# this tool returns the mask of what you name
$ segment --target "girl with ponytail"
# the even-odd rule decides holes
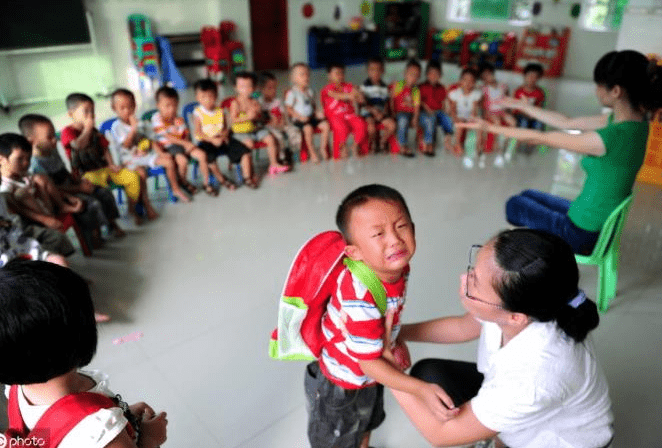
[[[512,98],[502,100],[502,106],[513,109],[560,130],[548,132],[527,129],[496,126],[480,120],[472,123],[462,123],[461,127],[475,128],[536,144],[542,144],[575,152],[585,156],[581,164],[586,173],[586,179],[580,195],[573,201],[536,190],[527,190],[509,199],[506,205],[506,219],[513,225],[545,230],[560,236],[571,245],[575,253],[590,254],[597,240],[600,230],[609,215],[631,192],[637,173],[643,162],[649,130],[648,120],[653,112],[662,107],[662,67],[639,52],[627,50],[610,52],[601,57],[594,69],[597,99],[602,105],[611,109],[611,113],[594,116],[571,118],[557,112],[540,108]],[[580,134],[570,134],[562,130],[580,130]]]
[[[589,333],[599,324],[597,307],[578,287],[579,274],[572,250],[560,237],[538,230],[516,229],[501,232],[482,246],[472,246],[468,271],[460,277],[460,299],[467,313],[403,326],[399,337],[404,341],[458,343],[479,339],[477,363],[427,358],[414,365],[410,375],[441,386],[456,405],[445,418],[435,415],[417,396],[392,390],[398,402],[417,428],[433,446],[455,446],[495,438],[499,446],[506,445],[510,448],[607,448],[613,439],[613,418],[606,379],[597,362]]]

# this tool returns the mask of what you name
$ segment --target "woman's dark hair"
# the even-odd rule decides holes
[[[81,277],[69,269],[47,262],[15,259],[0,270],[0,351],[4,359],[0,366],[0,382],[7,384],[25,384],[42,383],[90,363],[95,353],[97,344],[97,332],[93,306],[88,286]]]
[[[507,310],[524,314],[540,322],[555,321],[563,331],[577,342],[582,342],[590,331],[597,327],[599,319],[596,303],[587,299],[575,309],[568,304],[578,295],[579,272],[571,247],[558,236],[538,230],[526,229],[515,229],[501,232],[493,239],[495,258],[503,273],[493,286]]]
[[[352,210],[364,204],[372,199],[377,199],[400,204],[406,215],[411,222],[411,216],[404,198],[397,190],[387,186],[376,184],[371,184],[357,188],[344,198],[339,207],[336,214],[336,223],[346,242],[351,242],[349,227],[349,220]]]
[[[619,85],[625,92],[632,107],[637,110],[654,111],[662,106],[662,68],[653,61],[649,61],[643,54],[632,50],[625,50],[621,51],[611,51],[600,58],[594,69],[594,82],[610,89]]]

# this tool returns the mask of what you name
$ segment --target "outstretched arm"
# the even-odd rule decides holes
[[[480,335],[481,327],[480,323],[468,313],[462,316],[450,316],[412,324],[406,324],[401,327],[400,337],[406,341],[445,343],[460,343],[470,341],[476,339]]]
[[[573,129],[585,131],[590,131],[599,129],[607,125],[608,115],[605,114],[601,115],[571,118],[561,113],[532,105],[525,101],[507,97],[499,101],[499,104],[510,109],[518,109],[523,113],[535,119],[560,129]]]
[[[577,153],[595,156],[602,156],[606,154],[606,149],[603,141],[599,135],[595,132],[587,132],[580,134],[571,134],[559,131],[551,132],[543,132],[535,130],[520,128],[515,128],[491,124],[483,120],[477,120],[473,122],[455,124],[459,128],[475,129],[503,135],[512,138],[537,144],[542,144],[554,147],[561,148]]]

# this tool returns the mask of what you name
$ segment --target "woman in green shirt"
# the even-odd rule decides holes
[[[583,133],[573,135],[562,131],[544,132],[536,130],[496,126],[483,121],[466,125],[520,140],[561,148],[585,155],[581,164],[587,175],[583,189],[574,201],[534,190],[527,190],[509,199],[506,205],[507,221],[514,225],[544,230],[560,236],[571,245],[575,253],[588,254],[592,251],[602,226],[611,212],[628,196],[644,158],[649,128],[648,113],[662,107],[662,69],[639,52],[627,50],[609,52],[600,59],[594,68],[594,80],[596,84],[596,96],[601,104],[612,109],[610,114],[586,117],[570,118],[556,112],[539,108],[511,98],[504,99],[501,104],[559,129],[578,129]]]

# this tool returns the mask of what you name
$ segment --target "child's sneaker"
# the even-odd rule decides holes
[[[482,154],[479,156],[478,165],[480,169],[484,169],[486,164],[485,165],[485,161],[486,157],[485,154]]]
[[[465,169],[472,169],[474,165],[474,161],[469,157],[468,156],[464,156],[462,163]]]
[[[494,160],[494,166],[498,168],[503,168],[505,164],[504,156],[503,156],[500,154],[496,156]]]

